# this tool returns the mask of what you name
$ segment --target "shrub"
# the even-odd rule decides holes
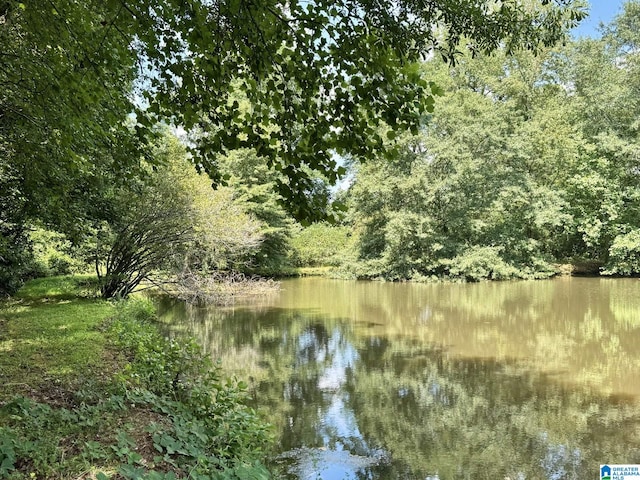
[[[4,234],[0,228],[0,298],[6,296],[14,294],[22,285],[27,279],[43,276],[48,272],[36,260],[35,262],[30,242],[26,235],[19,233],[12,233]]]
[[[110,329],[119,345],[131,360],[121,377],[129,400],[166,415],[167,421],[161,425],[151,424],[149,429],[155,448],[166,462],[191,473],[191,478],[210,478],[205,475],[224,478],[268,478],[268,472],[259,462],[262,450],[270,438],[268,427],[246,403],[246,384],[222,377],[220,365],[213,363],[194,340],[180,340],[164,338],[150,322],[156,317],[153,305],[147,300],[131,299],[120,304]]]
[[[291,240],[291,245],[293,249],[293,261],[295,266],[302,267],[335,266],[341,265],[352,249],[352,239],[349,227],[331,225],[324,223],[316,223],[299,231]]]
[[[450,261],[449,272],[451,276],[462,278],[468,281],[477,281],[486,279],[501,280],[520,277],[518,269],[504,261],[501,257],[499,247],[483,246],[485,247],[475,246],[467,249],[462,254],[457,256]]]
[[[85,263],[72,255],[74,249],[71,244],[63,234],[39,228],[36,228],[31,231],[29,236],[33,245],[34,259],[40,270],[43,274],[52,276],[65,275],[83,272],[86,268]]]
[[[603,272],[602,273],[606,275],[635,275],[640,274],[640,229],[635,229],[626,234],[616,236],[609,250],[609,260]]]

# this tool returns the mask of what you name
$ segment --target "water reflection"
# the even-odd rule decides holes
[[[323,479],[593,479],[600,463],[640,463],[640,301],[640,281],[579,279],[464,285],[407,285],[304,279],[286,282],[281,293],[263,303],[224,309],[189,309],[181,305],[165,305],[163,319],[172,331],[193,334],[230,370],[251,381],[255,404],[266,413],[279,432],[278,451],[273,455],[278,478]]]

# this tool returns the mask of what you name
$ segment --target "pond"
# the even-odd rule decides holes
[[[372,479],[468,480],[597,479],[601,463],[640,463],[640,281],[631,279],[559,278],[555,280],[466,284],[404,284],[304,278],[284,281],[280,292],[250,303],[221,308],[196,308],[168,302],[161,306],[162,318],[172,332],[193,334],[229,372],[249,381],[253,403],[275,427],[278,441],[271,465],[277,478],[313,480]]]

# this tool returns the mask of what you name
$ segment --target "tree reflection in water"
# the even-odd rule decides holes
[[[323,479],[511,479],[594,479],[600,463],[640,463],[640,409],[636,394],[640,389],[639,321],[634,320],[640,285],[585,280],[576,283],[528,282],[483,286],[407,286],[322,281],[287,283],[287,290],[269,304],[222,309],[187,309],[182,305],[166,306],[163,318],[169,330],[193,334],[240,377],[251,377],[253,400],[276,427],[279,439],[273,462],[278,478]]]

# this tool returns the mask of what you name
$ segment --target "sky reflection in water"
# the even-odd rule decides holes
[[[278,451],[273,454],[277,478],[332,479],[574,479],[595,478],[600,463],[640,463],[640,281],[574,278],[549,281],[458,285],[408,285],[305,279],[284,282],[282,293],[258,303],[225,309],[196,309],[177,304],[165,304],[163,319],[170,331],[193,334],[231,371],[250,380],[255,405],[264,411],[279,433]]]

